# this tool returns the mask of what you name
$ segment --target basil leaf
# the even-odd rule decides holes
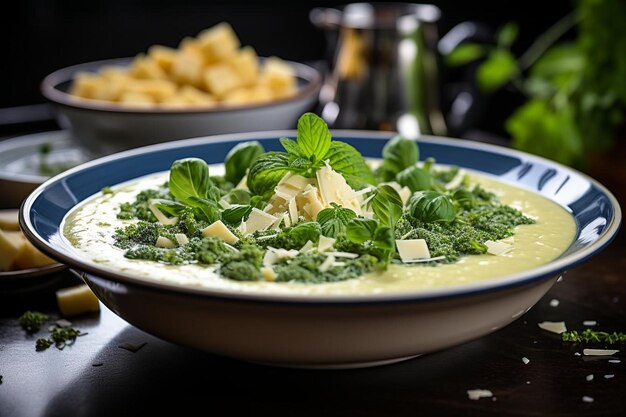
[[[174,161],[170,169],[169,182],[170,193],[179,200],[186,204],[189,198],[193,196],[203,198],[207,198],[210,184],[208,165],[202,159],[196,158],[187,158]]]
[[[322,160],[328,160],[329,165],[336,171],[342,175],[350,186],[355,189],[361,189],[368,185],[376,184],[376,181],[371,170],[360,153],[355,148],[348,144],[343,142],[332,142],[327,153]]]
[[[289,159],[287,154],[282,152],[268,152],[258,157],[253,163],[248,172],[247,183],[248,187],[253,194],[259,195],[263,195],[274,190],[275,187],[283,176],[289,171]]]
[[[219,208],[216,201],[203,198],[196,196],[190,196],[186,202],[187,204],[193,208],[194,215],[200,219],[203,219],[211,223],[212,223],[220,219],[220,213]]]
[[[257,141],[249,141],[240,143],[235,146],[230,150],[225,159],[225,179],[235,185],[239,183],[246,173],[247,170],[255,159],[264,152],[263,146]]]
[[[175,216],[179,216],[188,206],[184,204],[175,201],[163,199],[153,199],[149,202],[155,205],[159,209],[171,215]]]
[[[416,164],[419,157],[419,151],[416,141],[402,137],[398,135],[388,141],[384,147],[382,152],[383,160],[383,179],[386,181],[392,181],[398,173],[407,168]]]
[[[374,247],[388,251],[395,251],[395,238],[394,231],[392,227],[385,226],[381,226],[376,229],[374,234],[373,243]]]
[[[433,178],[430,173],[416,166],[412,166],[403,170],[396,175],[396,180],[400,185],[408,187],[412,192],[424,190],[428,190],[433,188]]]
[[[461,207],[468,210],[476,206],[477,204],[476,198],[475,194],[468,190],[463,188],[458,188],[452,195],[452,199]]]
[[[374,238],[374,233],[379,223],[372,219],[360,218],[355,218],[348,223],[346,227],[346,235],[348,239],[352,242],[359,244],[363,243]]]
[[[298,224],[291,229],[288,233],[289,238],[293,243],[298,242],[300,247],[304,245],[309,240],[315,244],[319,242],[319,237],[321,233],[321,228],[318,222],[304,222]]]
[[[388,185],[380,185],[376,191],[376,194],[371,201],[371,206],[374,213],[380,221],[383,226],[394,227],[397,222],[401,217],[403,213],[403,204],[401,198],[396,190],[392,187]]]
[[[303,156],[303,155],[297,142],[285,137],[279,139],[280,142],[286,151],[291,154],[299,156]]]
[[[315,163],[308,159],[301,157],[294,157],[290,155],[289,167],[289,171],[299,174],[306,177],[311,177],[315,176],[316,170],[320,167],[321,163]]]
[[[344,234],[346,231],[346,226],[352,219],[356,218],[356,214],[353,210],[339,206],[335,203],[330,203],[333,207],[324,209],[319,212],[317,216],[317,221],[321,226],[321,231],[324,236],[335,238],[340,234]]]
[[[224,221],[232,225],[237,225],[246,220],[252,210],[252,206],[248,205],[234,205],[223,211],[221,216]]]
[[[250,203],[251,195],[249,191],[242,189],[234,189],[229,191],[224,198],[230,204],[246,205]]]
[[[328,151],[331,143],[331,134],[325,121],[318,116],[312,113],[306,113],[299,118],[297,126],[297,143],[303,156],[314,161],[320,161]]]
[[[418,191],[411,196],[408,203],[408,213],[415,218],[428,223],[433,222],[441,222],[448,223],[454,220],[456,215],[456,210],[452,201],[447,195],[434,191]]]

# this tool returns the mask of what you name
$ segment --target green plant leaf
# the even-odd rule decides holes
[[[298,143],[288,138],[284,137],[279,139],[279,140],[281,144],[288,153],[298,156],[304,156],[301,151],[299,146]]]
[[[375,184],[376,180],[371,170],[360,153],[355,148],[344,142],[333,141],[330,146],[328,151],[324,157],[323,160],[328,162],[331,167],[345,178],[348,184],[355,189],[360,189],[367,185]]]
[[[400,185],[408,187],[412,192],[432,189],[434,183],[433,176],[428,172],[416,166],[412,166],[405,169],[397,174],[396,180]]]
[[[251,198],[251,194],[249,191],[242,189],[233,189],[227,193],[224,198],[229,204],[233,204],[246,205],[250,203]]]
[[[325,121],[313,113],[306,113],[299,118],[297,126],[297,143],[301,151],[302,155],[314,161],[320,161],[328,151],[331,143],[331,134]]]
[[[264,152],[263,146],[257,141],[250,141],[237,144],[229,151],[225,159],[225,179],[235,185],[239,183],[246,173],[247,170],[255,159]]]
[[[171,166],[169,178],[169,185],[170,193],[176,198],[185,203],[193,196],[203,198],[207,198],[210,184],[209,173],[209,168],[204,160],[197,158],[187,158],[176,160]]]
[[[289,171],[289,159],[287,154],[282,152],[268,152],[257,157],[248,171],[247,184],[249,189],[254,194],[262,196],[273,191],[280,180]]]
[[[300,242],[299,246],[303,246],[308,240],[315,244],[319,243],[319,237],[321,233],[321,226],[315,220],[310,222],[303,222],[298,224],[288,231],[288,235],[290,239],[295,242]]]
[[[355,218],[349,222],[346,226],[346,235],[349,241],[360,244],[373,239],[374,238],[374,234],[378,226],[378,222],[376,220],[364,218]]]
[[[487,52],[486,46],[475,43],[467,42],[460,44],[451,51],[445,56],[445,61],[447,65],[452,67],[457,66],[461,66],[469,63],[483,57]]]
[[[345,233],[347,225],[352,219],[356,218],[356,214],[353,210],[339,206],[335,203],[331,203],[332,207],[321,210],[318,214],[316,220],[321,226],[322,234],[325,236],[334,238],[341,234]]]
[[[154,205],[160,210],[169,214],[173,216],[179,216],[184,210],[188,208],[188,206],[179,202],[163,199],[153,199],[149,202]]]
[[[446,195],[436,191],[428,190],[430,191],[419,191],[413,194],[409,200],[407,207],[408,213],[415,218],[428,223],[433,222],[437,222],[450,223],[456,218],[456,210],[454,204],[450,198]]]
[[[388,185],[381,185],[376,189],[376,194],[371,201],[371,206],[374,213],[382,225],[390,227],[394,227],[403,214],[403,204],[401,198],[396,190],[392,187]]]
[[[417,163],[419,156],[419,150],[416,141],[399,136],[395,136],[386,143],[382,151],[383,161],[383,179],[386,181],[394,180],[396,175],[403,170]]]
[[[511,46],[517,38],[519,31],[519,27],[517,23],[513,22],[509,22],[499,29],[496,34],[496,40],[498,47],[503,48],[510,48]]]
[[[503,86],[519,73],[516,59],[510,51],[503,49],[496,49],[489,53],[488,58],[479,65],[476,75],[479,88],[486,93],[490,93],[494,92]]]
[[[316,170],[324,164],[320,162],[314,162],[306,158],[298,156],[294,156],[293,154],[289,154],[289,171],[299,174],[306,177],[311,177],[315,176]]]
[[[233,205],[222,212],[221,216],[223,221],[230,224],[235,226],[246,220],[252,210],[252,206],[248,205]]]
[[[583,155],[582,139],[577,127],[573,109],[568,105],[558,111],[545,99],[536,98],[530,100],[516,110],[506,121],[505,126],[507,131],[512,137],[512,144],[515,148],[552,159],[567,165],[573,165],[579,162]]]
[[[374,234],[373,243],[374,247],[385,250],[390,252],[395,251],[395,237],[393,227],[385,226],[381,226],[377,228]]]

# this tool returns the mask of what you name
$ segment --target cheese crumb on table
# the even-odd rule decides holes
[[[557,322],[543,321],[545,322],[538,323],[538,325],[541,329],[555,333],[559,334],[564,332],[568,330],[567,329],[564,322]]]
[[[603,349],[590,349],[588,348],[583,350],[583,355],[588,356],[609,356],[619,352],[619,350]]]
[[[481,398],[488,398],[493,396],[493,393],[489,390],[479,389],[476,389],[472,390],[467,390],[467,394],[469,399],[472,400],[477,400]]]
[[[96,312],[100,310],[99,300],[85,283],[72,287],[60,289],[56,291],[57,305],[62,315],[66,317],[74,316],[90,312]]]

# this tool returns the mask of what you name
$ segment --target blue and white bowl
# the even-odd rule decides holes
[[[107,307],[134,326],[163,339],[233,358],[285,366],[339,368],[379,365],[450,347],[488,334],[520,317],[544,295],[563,272],[595,255],[612,241],[621,223],[621,210],[614,196],[602,185],[582,173],[548,160],[502,147],[460,140],[435,137],[423,137],[419,141],[421,155],[434,157],[438,163],[455,165],[496,176],[505,181],[535,191],[566,208],[578,224],[575,239],[565,253],[549,263],[518,273],[476,283],[426,291],[358,296],[297,296],[274,294],[252,294],[180,286],[111,271],[80,258],[63,238],[60,227],[65,216],[74,207],[103,188],[153,173],[168,170],[175,159],[198,156],[210,163],[221,163],[232,146],[239,141],[259,140],[267,150],[280,150],[279,137],[295,137],[295,131],[271,131],[197,138],[155,145],[123,152],[89,162],[58,175],[41,185],[22,203],[20,223],[28,239],[49,256],[67,265],[81,277]],[[364,156],[378,158],[391,134],[357,131],[333,131],[333,138],[353,144]]]

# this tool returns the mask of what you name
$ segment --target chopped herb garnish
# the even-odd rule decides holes
[[[575,330],[563,332],[561,335],[563,342],[588,343],[601,343],[614,344],[626,342],[626,333],[620,332],[606,332],[589,329],[586,329],[580,332]]]
[[[54,344],[59,349],[63,349],[66,345],[74,343],[76,337],[88,334],[71,327],[72,323],[64,319],[58,319],[53,325],[49,326],[48,330],[50,334],[49,338],[38,338],[36,341],[36,350],[39,351],[45,350]],[[28,311],[18,318],[18,322],[27,332],[32,334],[38,332],[43,324],[49,320],[49,316],[35,311]]]
[[[26,311],[23,315],[19,317],[18,321],[21,327],[29,333],[33,333],[37,332],[44,323],[49,320],[48,316],[42,313],[35,311]]]

